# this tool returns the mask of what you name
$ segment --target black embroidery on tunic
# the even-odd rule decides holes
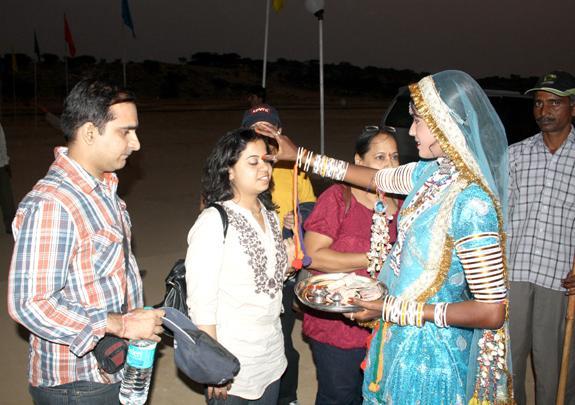
[[[273,234],[275,243],[275,271],[271,279],[266,273],[267,263],[268,258],[256,230],[248,221],[244,216],[227,207],[224,206],[229,218],[229,223],[238,233],[240,245],[244,248],[245,254],[249,257],[248,263],[254,271],[255,290],[256,294],[263,293],[267,294],[273,299],[282,288],[283,284],[285,270],[287,266],[287,256],[279,228],[279,224],[272,212],[264,210]]]

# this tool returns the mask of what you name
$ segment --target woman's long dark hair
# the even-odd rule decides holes
[[[259,140],[263,140],[266,145],[266,150],[269,154],[269,149],[267,138],[250,129],[241,128],[229,132],[219,139],[215,146],[208,157],[204,166],[201,182],[202,184],[202,200],[205,206],[215,202],[228,200],[232,199],[234,195],[233,188],[229,179],[229,169],[237,163],[240,155],[245,149],[248,143]],[[258,198],[268,210],[273,210],[276,208],[271,199],[271,190],[274,182],[270,181],[270,187],[265,191],[259,194]]]

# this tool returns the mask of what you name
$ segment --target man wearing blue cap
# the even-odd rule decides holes
[[[509,246],[508,251],[510,275],[510,327],[515,396],[518,404],[526,404],[525,381],[528,354],[532,356],[535,379],[536,403],[540,405],[555,403],[558,383],[568,295],[575,295],[575,277],[570,275],[575,253],[575,154],[575,131],[572,122],[575,112],[575,78],[567,72],[555,71],[542,76],[536,86],[525,93],[533,94],[533,114],[541,132],[509,147],[510,180],[509,207]],[[567,388],[566,403],[575,404],[574,367],[571,361],[569,375],[571,383]]]

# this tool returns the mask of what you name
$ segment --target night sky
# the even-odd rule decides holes
[[[326,0],[324,30],[324,56],[327,63],[346,61],[359,66],[368,65],[433,72],[449,68],[464,70],[478,77],[493,75],[507,76],[513,74],[538,76],[547,71],[561,69],[575,73],[575,0]],[[63,15],[66,11],[77,50],[77,55],[89,55],[110,60],[122,58],[124,51],[128,60],[140,61],[146,59],[175,62],[181,57],[188,57],[197,52],[237,53],[246,57],[262,59],[266,0],[129,0],[137,37],[133,39],[122,23],[119,0],[0,0],[0,53],[15,52],[33,54],[33,31],[36,30],[42,53],[64,54]],[[318,58],[318,22],[305,8],[303,0],[284,0],[284,8],[280,13],[271,12],[268,60],[280,58],[306,60]]]

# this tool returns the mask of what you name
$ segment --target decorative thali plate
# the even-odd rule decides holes
[[[296,295],[301,302],[307,306],[321,311],[341,313],[350,312],[356,312],[362,309],[361,307],[347,303],[351,297],[367,301],[377,300],[382,298],[386,295],[388,290],[385,284],[365,276],[359,276],[354,273],[331,273],[329,274],[321,274],[312,276],[297,283],[295,287],[295,291]]]

